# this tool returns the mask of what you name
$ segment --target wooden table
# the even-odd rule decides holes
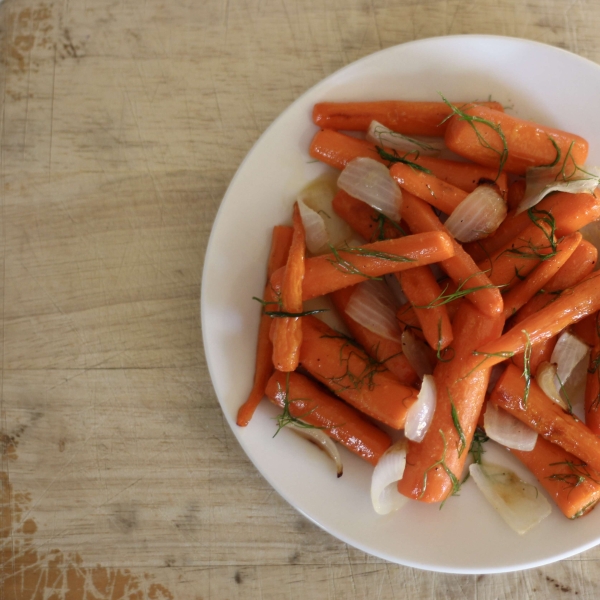
[[[557,0],[369,2],[291,0],[256,2],[205,0],[201,2],[6,0],[0,7],[1,78],[0,181],[2,218],[0,249],[1,314],[0,491],[1,599],[176,598],[449,598],[498,599],[599,598],[600,548],[544,568],[495,576],[458,576],[434,574],[386,563],[345,545],[309,522],[278,496],[251,465],[226,424],[212,388],[203,353],[198,308],[203,258],[212,222],[227,185],[247,151],[272,120],[306,89],[342,66],[379,49],[418,38],[461,33],[492,33],[533,39],[559,46],[600,62],[600,3]]]

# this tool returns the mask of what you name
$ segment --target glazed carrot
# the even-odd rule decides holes
[[[370,357],[376,361],[385,365],[398,379],[402,383],[406,385],[414,385],[417,380],[417,375],[404,355],[401,342],[382,337],[358,323],[346,314],[345,310],[355,289],[355,285],[332,292],[330,297],[335,307],[354,338],[365,350]]]
[[[558,338],[558,334],[542,341],[531,345],[531,351],[528,362],[530,371],[532,374],[536,374],[540,364],[543,362],[550,362],[552,354],[556,345]],[[519,369],[523,370],[525,366],[524,354],[521,353],[514,356],[511,360]]]
[[[573,233],[565,238],[557,244],[557,251],[556,255],[549,259],[538,264],[525,280],[519,282],[503,297],[504,303],[504,315],[507,319],[523,306],[554,276],[576,249],[583,238],[580,233]]]
[[[396,315],[399,327],[402,332],[408,328],[417,332],[423,337],[420,323],[415,311],[410,302],[407,302],[399,307]]]
[[[302,319],[303,339],[300,356],[300,363],[303,368],[337,395],[362,412],[395,429],[400,429],[404,426],[407,411],[417,398],[417,392],[414,388],[404,385],[381,364],[373,362],[362,349],[315,317],[307,316]]]
[[[518,327],[514,327],[498,339],[478,348],[479,353],[486,356],[484,363],[487,368],[506,359],[510,353],[518,354],[524,351],[528,342],[532,345],[552,337],[569,325],[600,309],[600,271],[591,275],[573,288],[566,291],[550,304],[523,320]],[[527,331],[527,337],[523,332]]]
[[[507,200],[507,205],[510,212],[516,210],[524,196],[525,195],[526,183],[525,179],[514,180],[508,187]]]
[[[440,261],[440,266],[461,289],[469,289],[478,288],[477,290],[467,294],[466,298],[472,303],[483,313],[489,315],[495,315],[503,311],[503,301],[499,291],[479,268],[471,258],[456,241],[452,240],[454,248],[454,257]],[[448,232],[444,226],[437,217],[429,205],[407,192],[403,194],[403,216],[408,226],[413,233],[431,231]]]
[[[448,183],[432,174],[417,170],[407,164],[397,163],[390,167],[390,173],[402,189],[407,191],[445,213],[449,215],[468,195],[468,193]]]
[[[526,383],[521,370],[512,364],[508,364],[507,368],[500,377],[490,396],[490,401],[502,408],[533,429],[550,442],[558,445],[568,452],[579,458],[596,471],[600,471],[600,439],[596,436],[578,419],[565,411],[545,394],[534,380],[532,380],[525,400],[525,389]]]
[[[263,312],[259,325],[254,381],[252,389],[248,398],[240,408],[237,415],[237,425],[246,426],[252,417],[258,405],[264,396],[266,384],[274,369],[272,361],[273,348],[269,335],[272,319]],[[276,297],[269,283],[269,279],[273,272],[286,264],[292,240],[293,231],[292,227],[284,226],[275,226],[273,229],[271,246],[267,269],[267,283],[264,290],[263,301],[270,303],[276,303]]]
[[[365,157],[374,159],[384,164],[388,164],[379,155],[374,144],[327,129],[317,132],[314,137],[309,148],[309,153],[312,158],[317,159],[333,167],[341,170],[345,167],[347,163],[356,158]]]
[[[344,445],[348,449],[373,465],[377,464],[380,457],[391,444],[390,437],[370,422],[355,409],[340,400],[306,377],[295,372],[287,374],[275,371],[269,380],[266,389],[266,394],[273,403],[283,408],[287,405],[290,415],[324,431],[328,436]]]
[[[429,428],[423,440],[419,443],[409,442],[405,471],[397,490],[408,497],[426,502],[440,502],[456,489],[462,477],[462,472],[485,397],[491,369],[475,370],[481,358],[472,354],[476,347],[498,337],[505,321],[501,313],[492,318],[484,316],[468,302],[462,302],[454,321],[455,328],[454,357],[447,362],[437,363],[434,373],[437,396],[435,412]]]
[[[532,473],[554,501],[563,514],[570,519],[574,519],[584,515],[592,509],[600,499],[600,474],[589,467],[582,461],[559,446],[548,441],[539,435],[535,447],[530,451],[510,450]]]
[[[443,102],[403,101],[394,100],[388,101],[354,102],[325,102],[317,103],[313,109],[313,122],[318,126],[325,129],[360,131],[367,131],[371,122],[375,120],[396,132],[408,135],[443,136],[447,126],[446,120],[452,113],[450,107]],[[499,110],[503,110],[501,104],[497,102],[483,102],[477,103]],[[462,103],[457,104],[466,108],[476,103]]]
[[[600,342],[596,342],[590,354],[586,385],[584,398],[585,414],[585,420],[586,424],[595,435],[600,435]]]
[[[293,214],[293,236],[286,266],[281,268],[283,277],[280,291],[281,311],[288,313],[302,313],[302,298],[303,282],[305,271],[305,233],[297,202],[295,203]],[[271,326],[270,335],[273,346],[273,363],[276,369],[285,372],[294,371],[297,367],[302,336],[301,317],[280,317],[274,319]]]
[[[438,352],[447,348],[453,340],[452,327],[446,305],[439,302],[443,292],[429,267],[420,267],[403,272],[398,276],[404,293],[413,306],[424,336],[429,346]]]
[[[305,264],[306,269],[303,284],[303,299],[306,300],[327,294],[338,289],[361,282],[371,277],[379,277],[383,275],[441,261],[453,256],[455,250],[453,241],[448,234],[440,232],[429,232],[395,239],[376,242],[353,248],[341,249],[334,254],[320,255],[306,259]],[[271,276],[271,284],[276,289],[280,289],[284,270],[280,269]]]
[[[600,343],[600,313],[595,313],[588,316],[576,323],[571,328],[571,332],[580,338],[583,342],[592,347]]]
[[[444,138],[447,147],[452,151],[478,164],[498,168],[501,162],[501,155],[506,149],[504,169],[508,172],[523,175],[528,167],[548,165],[554,162],[557,157],[556,145],[560,151],[559,164],[566,160],[567,154],[578,165],[582,166],[587,158],[588,144],[586,140],[575,134],[566,132],[521,119],[493,109],[481,106],[471,107],[463,112],[470,117],[487,121],[497,128],[496,130],[487,124],[470,122],[458,116],[451,117]],[[501,130],[505,140],[505,145],[497,129]]]

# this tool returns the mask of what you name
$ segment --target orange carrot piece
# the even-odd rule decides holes
[[[531,374],[536,374],[540,364],[543,362],[550,362],[551,357],[558,339],[558,334],[552,337],[532,345],[528,363]],[[524,353],[515,355],[512,359],[512,362],[523,371],[525,365]]]
[[[405,423],[407,411],[417,398],[417,391],[413,388],[402,384],[390,371],[380,364],[374,364],[364,351],[321,321],[311,316],[302,318],[303,334],[303,343],[301,348],[300,363],[303,368],[337,395],[362,412],[395,429],[401,429]]]
[[[356,158],[363,157],[371,158],[387,165],[387,162],[382,159],[379,155],[374,144],[369,142],[345,135],[333,130],[326,129],[316,133],[309,148],[309,153],[311,157],[331,166],[341,170],[345,167],[347,163]]]
[[[417,170],[407,164],[397,163],[390,167],[390,173],[402,189],[407,191],[445,213],[449,215],[468,195],[468,193],[448,183],[432,174]]]
[[[388,273],[397,272],[445,260],[454,255],[454,243],[448,234],[440,232],[430,232],[376,242],[350,249],[338,250],[336,254],[327,254],[308,258],[305,262],[306,269],[303,284],[303,299],[308,300],[360,282],[372,277],[379,277]],[[281,268],[271,276],[271,284],[276,289],[280,289],[283,273]]]
[[[354,285],[331,293],[330,297],[335,307],[352,335],[372,359],[385,365],[398,379],[402,383],[406,385],[415,385],[418,376],[404,355],[401,343],[381,336],[371,331],[348,316],[345,310],[355,289]]]
[[[589,467],[582,461],[559,446],[548,441],[539,435],[535,447],[530,451],[510,450],[532,473],[554,501],[563,514],[570,519],[574,519],[588,513],[600,499],[600,474]]]
[[[525,178],[513,181],[508,187],[507,200],[508,211],[515,211],[519,205],[525,194],[526,184]]]
[[[467,294],[466,298],[478,308],[482,313],[492,316],[503,311],[503,302],[500,292],[463,249],[461,245],[452,239],[454,250],[454,257],[441,261],[440,266],[457,285],[464,289],[480,288],[475,291]],[[403,216],[412,233],[431,231],[448,232],[444,226],[437,217],[429,205],[406,191],[403,195]]]
[[[595,313],[588,316],[576,323],[571,328],[571,332],[578,337],[591,348],[600,343],[600,313]]]
[[[254,381],[252,389],[248,398],[238,411],[236,423],[240,426],[247,426],[260,402],[265,395],[266,384],[274,369],[272,361],[273,347],[269,336],[272,319],[263,312],[259,325]],[[267,283],[264,290],[263,301],[275,304],[277,300],[268,280],[273,272],[286,264],[289,251],[292,242],[293,228],[288,226],[275,226],[273,229],[271,246],[267,269]]]
[[[295,372],[287,374],[275,371],[269,380],[266,389],[266,394],[273,403],[283,408],[287,402],[290,415],[323,430],[326,435],[342,444],[351,451],[375,466],[379,459],[391,444],[390,436],[371,423],[355,409],[340,400],[306,377]]]
[[[502,408],[536,431],[547,440],[558,445],[568,452],[579,458],[596,471],[600,471],[600,438],[593,434],[590,429],[574,416],[566,412],[546,395],[535,381],[532,381],[525,401],[525,389],[526,383],[521,370],[509,363],[507,367],[500,377],[490,396],[490,401]]]
[[[419,333],[419,337],[423,337],[420,323],[415,311],[410,302],[407,302],[399,307],[396,315],[399,327],[402,332],[407,328]]]
[[[586,385],[584,398],[585,414],[585,420],[586,424],[595,435],[600,435],[600,340],[594,346],[590,354]]]
[[[439,352],[447,348],[453,340],[453,332],[446,305],[439,302],[442,291],[429,267],[420,267],[403,272],[398,276],[404,293],[413,306],[425,338],[430,347]]]
[[[443,136],[447,126],[446,120],[452,113],[450,107],[443,102],[411,101],[394,101],[346,102],[325,102],[317,103],[313,109],[313,122],[318,126],[325,129],[356,131],[367,131],[371,122],[375,120],[396,132],[406,135]],[[467,107],[481,104],[499,110],[503,110],[499,102],[463,103],[457,105]]]
[[[444,500],[453,490],[453,483],[448,471],[452,473],[459,483],[484,400],[491,369],[475,370],[481,357],[472,355],[476,347],[498,337],[502,330],[505,321],[501,313],[491,318],[484,316],[468,302],[462,302],[455,318],[455,356],[447,362],[438,363],[434,372],[437,396],[435,412],[429,428],[421,443],[409,442],[404,474],[398,485],[398,490],[408,497],[426,502],[438,502]]]
[[[566,291],[553,302],[525,319],[517,326],[510,330],[499,338],[478,348],[478,352],[487,357],[482,363],[488,368],[506,359],[510,353],[518,354],[524,351],[529,340],[532,345],[552,337],[568,326],[600,309],[600,271],[591,275],[573,288]]]
[[[280,293],[282,311],[289,313],[302,313],[302,293],[305,270],[305,254],[306,250],[304,229],[297,202],[295,203],[293,214],[293,236],[286,266],[281,268],[283,278]],[[282,317],[274,319],[271,328],[270,335],[273,346],[273,363],[276,369],[285,372],[294,371],[297,367],[302,336],[301,317]]]
[[[500,128],[506,141],[506,153],[504,169],[510,173],[524,175],[527,168],[551,164],[556,159],[557,151],[553,142],[560,148],[562,160],[565,160],[568,154],[577,165],[584,165],[588,152],[588,142],[578,135],[527,121],[487,107],[478,106],[464,110],[466,114],[477,119],[483,119]],[[452,151],[478,164],[498,168],[500,164],[500,156],[505,149],[502,139],[498,132],[486,124],[468,122],[455,115],[449,121],[444,138],[447,147]]]

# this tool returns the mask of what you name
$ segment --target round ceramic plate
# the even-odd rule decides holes
[[[376,515],[371,506],[369,490],[372,467],[343,449],[344,476],[337,480],[332,465],[317,449],[286,429],[273,439],[275,408],[263,401],[249,427],[236,427],[235,414],[251,389],[260,307],[251,298],[262,294],[272,226],[290,222],[292,199],[305,184],[325,170],[309,158],[307,149],[316,129],[310,118],[315,102],[388,99],[437,100],[440,94],[457,101],[494,99],[501,102],[513,114],[582,135],[591,142],[589,164],[600,164],[600,121],[597,117],[597,100],[600,96],[600,66],[565,51],[525,40],[488,36],[459,36],[421,40],[394,47],[366,57],[329,76],[298,99],[274,121],[246,157],[227,190],[213,227],[204,265],[201,306],[204,345],[212,381],[227,420],[245,452],[269,483],[293,506],[332,535],[368,553],[396,563],[436,571],[460,573],[491,573],[529,568],[555,561],[592,547],[600,541],[600,509],[577,521],[568,521],[555,506],[547,519],[522,537],[512,531],[485,501],[472,480],[464,485],[459,496],[450,498],[443,507],[412,502],[400,511],[383,517]],[[495,462],[510,462],[513,458],[490,447],[486,458]],[[532,479],[516,462],[510,465],[525,479]]]

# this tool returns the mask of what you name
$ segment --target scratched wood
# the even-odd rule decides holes
[[[305,90],[338,68],[377,50],[417,38],[464,33],[489,33],[529,38],[562,47],[600,63],[600,4],[587,1],[450,0],[358,1],[277,0],[180,2],[5,0],[0,7],[0,198],[2,213],[0,232],[0,335],[2,354],[0,377],[0,600],[54,597],[75,600],[90,598],[396,598],[539,599],[600,597],[600,549],[552,565],[519,573],[479,577],[434,574],[389,564],[345,545],[314,526],[275,494],[245,457],[223,419],[210,382],[203,354],[198,310],[202,262],[211,225],[224,192],[242,158],[271,121]]]

